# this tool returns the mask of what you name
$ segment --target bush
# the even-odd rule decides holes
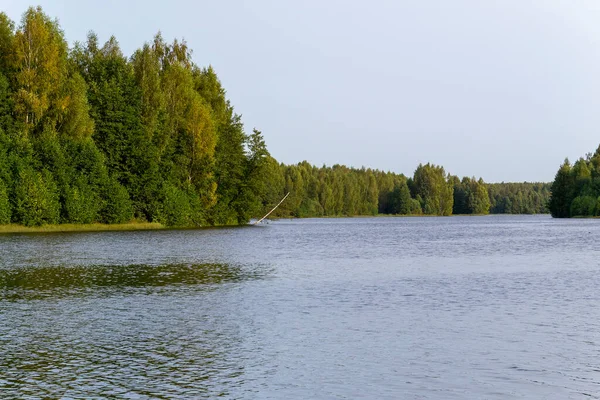
[[[161,208],[158,213],[157,218],[158,221],[168,226],[188,226],[192,224],[192,208],[190,204],[190,200],[186,192],[170,184],[164,184],[162,190],[162,195],[163,199]]]
[[[114,179],[111,179],[105,190],[104,197],[104,206],[100,213],[101,215],[101,221],[105,223],[125,223],[131,220],[133,216],[133,207],[128,193],[126,189]]]
[[[99,212],[102,207],[102,203],[100,198],[97,193],[94,192],[84,177],[79,177],[73,185],[67,188],[64,201],[64,205],[66,213],[66,222],[75,223],[87,224],[95,222],[99,219]]]
[[[59,201],[58,190],[51,173],[45,170],[41,173],[34,170],[30,167],[26,167],[19,172],[16,190],[16,205],[17,221],[27,226],[38,226],[45,223],[52,224],[58,223],[60,207]]]

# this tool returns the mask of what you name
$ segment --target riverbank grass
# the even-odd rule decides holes
[[[137,223],[115,224],[102,224],[98,223],[90,224],[66,224],[46,225],[29,227],[15,224],[4,225],[0,225],[0,233],[41,233],[64,232],[84,232],[107,231],[127,231],[150,230],[165,229],[165,226],[159,223]]]

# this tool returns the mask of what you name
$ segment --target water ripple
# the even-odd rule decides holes
[[[387,218],[281,221],[257,228],[187,231],[0,236],[0,396],[10,398],[145,398],[326,399],[346,398],[409,399],[600,399],[600,261],[597,242],[600,232],[598,220],[557,221],[544,216],[464,218]]]

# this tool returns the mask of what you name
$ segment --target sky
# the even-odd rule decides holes
[[[97,33],[102,43],[114,34],[127,56],[147,42],[160,30],[167,41],[184,38],[193,52],[193,61],[200,66],[213,65],[237,113],[241,114],[247,133],[256,128],[262,131],[270,152],[277,160],[289,164],[306,160],[319,166],[338,164],[379,169],[412,175],[419,162],[439,164],[454,175],[483,177],[486,182],[551,181],[565,157],[573,161],[596,149],[600,143],[600,4],[597,0],[370,0],[235,1],[157,0],[37,0],[49,17],[57,18],[69,42],[84,41],[90,29]],[[28,4],[20,0],[0,0],[0,9],[18,24]]]

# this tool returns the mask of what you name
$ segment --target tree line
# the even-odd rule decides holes
[[[388,215],[440,215],[504,213],[509,214],[527,214],[546,213],[550,186],[543,183],[503,183],[487,184],[481,178],[467,177],[460,178],[446,173],[443,167],[431,164],[419,164],[411,178],[396,173],[364,168],[358,169],[340,165],[317,167],[304,161],[295,165],[280,164],[269,156],[267,179],[269,183],[263,202],[263,211],[267,209],[289,192],[290,196],[273,214],[278,217],[310,217],[390,214]]]
[[[600,147],[593,153],[588,153],[585,158],[578,159],[572,166],[567,158],[560,167],[556,174],[551,186],[551,197],[549,203],[549,209],[553,217],[564,218],[582,216],[600,216]]]
[[[396,214],[431,215],[545,212],[547,191],[543,184],[486,184],[480,179],[451,177],[442,167],[430,164],[419,165],[412,177],[370,169],[358,169],[337,165],[319,168],[304,162],[294,165],[279,164],[269,153],[260,130],[247,134],[213,67],[200,67],[192,61],[192,52],[185,41],[166,42],[160,33],[128,57],[123,54],[115,37],[101,44],[94,33],[89,34],[85,43],[77,43],[70,49],[58,23],[37,7],[26,10],[18,27],[5,13],[0,13],[0,224],[13,223],[32,225],[64,223],[122,223],[134,220],[157,222],[170,226],[195,226],[245,223],[276,204],[286,192],[292,193],[275,215],[300,217],[317,216]]]
[[[128,58],[124,56],[114,36],[102,45],[95,34],[90,33],[85,43],[69,48],[57,21],[50,19],[39,7],[27,9],[18,28],[4,13],[0,13],[0,223],[17,223],[28,225],[63,223],[118,223],[133,220],[156,221],[172,226],[243,223],[261,207],[261,170],[268,154],[261,132],[245,133],[239,115],[235,113],[215,72],[211,67],[201,68],[192,62],[191,52],[185,41],[166,42],[159,34]]]

